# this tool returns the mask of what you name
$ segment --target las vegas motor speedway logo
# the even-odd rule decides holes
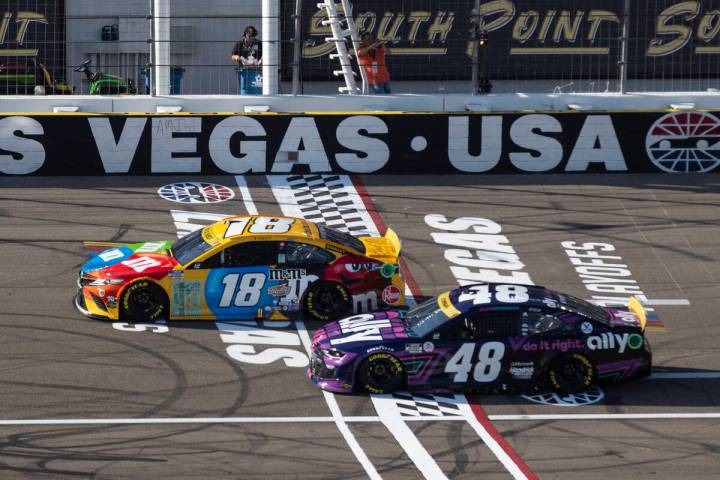
[[[704,173],[715,169],[720,163],[720,120],[712,114],[703,112],[689,112],[687,113],[669,113],[659,119],[651,126],[646,137],[646,151],[653,164],[663,171],[670,173]]]
[[[211,183],[201,182],[179,182],[162,186],[158,190],[158,194],[163,198],[170,201],[181,203],[220,203],[234,198],[234,194],[233,190],[225,186]]]

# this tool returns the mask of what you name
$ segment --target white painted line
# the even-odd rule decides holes
[[[248,214],[251,215],[257,215],[258,211],[250,194],[250,192],[245,179],[244,176],[237,175],[235,179],[238,185],[241,196]]]
[[[335,423],[335,417],[309,417],[208,417],[186,418],[145,418],[71,419],[0,420],[0,426],[37,425],[121,425],[172,424],[229,424],[238,423],[242,424],[283,423]],[[380,422],[378,417],[359,417],[352,417],[352,422]]]
[[[710,379],[716,379],[720,378],[720,372],[653,372],[648,379]]]
[[[639,413],[635,414],[543,414],[497,415],[490,415],[489,418],[494,421],[513,421],[530,420],[534,421],[543,420],[640,420],[663,419],[720,419],[720,413]]]
[[[323,390],[324,397],[332,415],[333,420],[349,446],[364,469],[369,478],[374,479],[381,479],[381,477],[350,430],[345,419],[333,394]],[[308,355],[311,356],[311,341],[306,327],[302,321],[299,320],[295,322],[299,335]]]
[[[685,306],[690,305],[690,301],[686,299],[648,299],[641,302],[643,305],[654,306],[660,305],[671,306]]]
[[[390,395],[371,395],[372,402],[383,424],[390,432],[426,479],[446,479],[448,478],[439,467],[433,458],[420,442],[414,433],[405,422],[398,409],[395,399]]]
[[[319,417],[197,417],[145,418],[71,419],[30,419],[0,420],[0,426],[87,425],[141,425],[164,424],[280,424],[303,423],[336,423],[336,418],[331,416]],[[642,420],[685,419],[720,419],[720,413],[633,413],[627,414],[503,414],[487,416],[492,421],[530,421],[553,420]],[[463,417],[455,417],[451,416],[437,417],[403,417],[404,422],[439,422],[468,421]],[[363,423],[382,422],[381,418],[377,416],[347,416],[342,419],[347,423]]]

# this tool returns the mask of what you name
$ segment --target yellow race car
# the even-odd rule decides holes
[[[175,320],[228,320],[262,318],[283,319],[294,313],[301,313],[317,320],[326,321],[353,313],[403,305],[405,287],[398,265],[400,241],[391,229],[381,238],[356,237],[297,218],[261,216],[238,216],[228,218],[194,232],[175,242],[163,241],[116,245],[97,254],[81,267],[75,306],[88,317],[139,322],[165,318]]]

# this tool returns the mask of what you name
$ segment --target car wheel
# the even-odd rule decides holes
[[[163,289],[154,283],[147,281],[140,281],[130,285],[126,290],[123,295],[121,303],[122,309],[122,316],[126,319],[133,322],[152,321],[162,317],[166,313],[167,307],[167,298]]]
[[[396,357],[388,353],[379,352],[371,355],[360,365],[357,378],[359,386],[366,391],[370,393],[380,394],[389,393],[403,386],[406,382],[406,375],[404,367],[401,361]]]
[[[326,321],[332,320],[349,314],[351,307],[351,301],[350,296],[346,289],[340,284],[331,282],[322,282],[313,286],[308,292],[305,298],[305,310],[307,314],[315,320]]]
[[[548,373],[548,380],[552,389],[559,393],[566,394],[580,392],[591,386],[595,380],[595,370],[591,361],[585,356],[578,353],[560,357],[551,364]]]

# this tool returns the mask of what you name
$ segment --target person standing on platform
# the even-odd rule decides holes
[[[251,94],[262,94],[262,72],[260,68],[262,65],[262,56],[261,43],[257,40],[258,30],[253,26],[248,26],[245,30],[242,39],[236,43],[232,51],[231,58],[234,63],[238,65],[236,69],[239,79],[240,94],[244,95]]]
[[[387,67],[386,56],[390,53],[384,42],[377,41],[370,32],[362,32],[360,48],[357,52],[360,62],[361,67],[365,68],[371,93],[378,94],[390,94],[390,76]]]

